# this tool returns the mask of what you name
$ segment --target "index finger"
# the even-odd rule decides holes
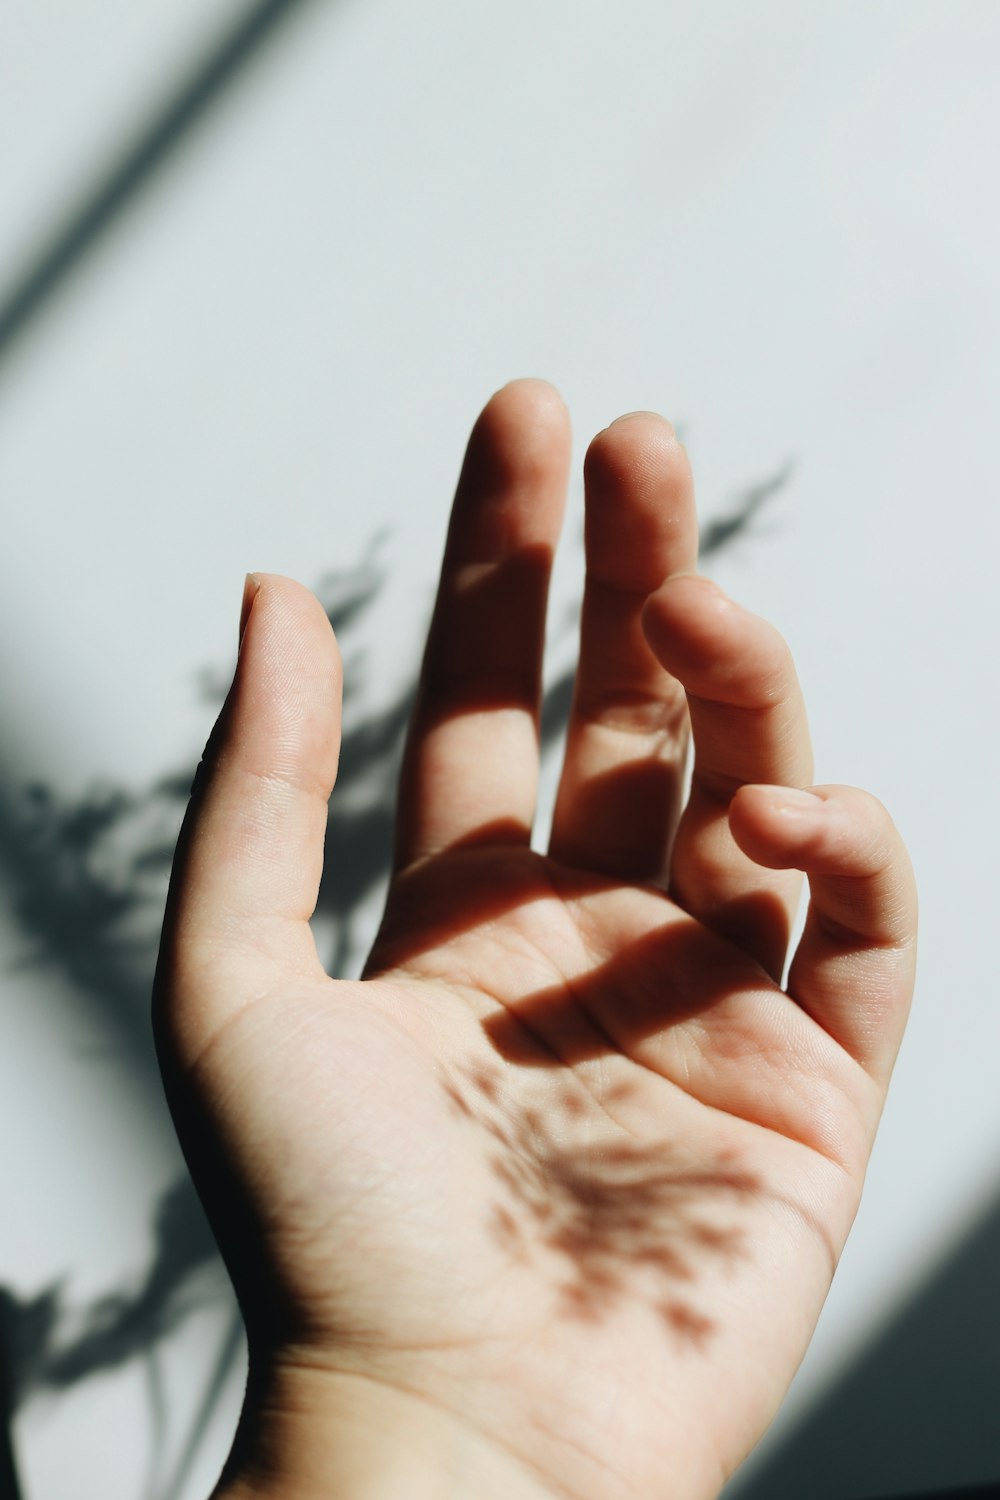
[[[534,814],[538,772],[538,718],[549,576],[563,515],[570,459],[569,415],[556,390],[541,380],[518,380],[503,388],[485,405],[470,438],[453,506],[437,597],[412,716],[399,789],[395,862],[397,870],[459,842],[528,843]]]

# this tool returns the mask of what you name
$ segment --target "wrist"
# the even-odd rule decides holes
[[[385,1383],[355,1374],[300,1367],[282,1370],[269,1380],[266,1398],[245,1408],[232,1460],[211,1500],[552,1500],[553,1493],[519,1459],[434,1402]]]

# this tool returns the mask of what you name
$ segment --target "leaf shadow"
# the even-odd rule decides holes
[[[747,1257],[746,1235],[735,1214],[763,1190],[760,1177],[723,1152],[710,1168],[685,1166],[677,1143],[622,1139],[594,1150],[552,1123],[589,1110],[571,1081],[548,1112],[537,1107],[515,1112],[501,1106],[502,1072],[476,1065],[461,1069],[460,1081],[443,1084],[453,1112],[487,1137],[487,1160],[494,1187],[487,1226],[495,1244],[511,1262],[527,1264],[544,1255],[557,1288],[556,1315],[579,1323],[602,1323],[638,1293],[678,1345],[705,1348],[716,1329],[716,1319],[698,1306],[698,1281],[711,1262],[718,1270]]]

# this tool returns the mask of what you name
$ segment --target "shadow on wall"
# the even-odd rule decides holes
[[[308,0],[252,0],[189,75],[185,76],[129,143],[90,185],[34,254],[23,271],[0,294],[0,368],[50,302],[177,153],[292,17],[305,8]]]
[[[959,1246],[828,1389],[770,1461],[726,1491],[727,1500],[877,1500],[885,1497],[936,1494],[945,1486],[993,1484],[976,1494],[1000,1496],[1000,1195]]]
[[[11,876],[16,916],[32,950],[27,962],[57,964],[70,979],[81,1004],[96,1008],[122,1044],[122,1064],[148,1088],[149,1109],[166,1119],[149,1026],[148,1000],[170,861],[194,772],[190,766],[137,793],[104,785],[73,804],[62,802],[50,788],[35,784],[0,791],[0,854]],[[147,1494],[154,1500],[177,1500],[217,1402],[242,1352],[242,1331],[234,1303],[231,1324],[199,1401],[197,1422],[168,1464],[165,1412],[157,1406],[154,1355],[191,1313],[227,1286],[195,1190],[184,1171],[161,1197],[154,1210],[152,1262],[130,1290],[117,1289],[84,1309],[70,1306],[59,1283],[27,1297],[0,1286],[0,1500],[13,1500],[19,1493],[8,1433],[19,1405],[36,1390],[55,1392],[138,1359],[150,1369],[152,1456]],[[345,664],[345,731],[317,916],[326,919],[334,935],[328,970],[341,975],[358,956],[357,918],[360,910],[385,882],[390,863],[395,785],[413,688],[407,685],[387,707],[365,717],[351,707],[364,673],[358,638],[384,582],[377,541],[355,569],[323,579],[317,590],[340,642]],[[704,526],[701,557],[708,560],[747,533],[763,505],[787,483],[790,464],[743,493],[730,513]],[[546,689],[541,718],[542,755],[550,754],[560,742],[572,698],[572,672],[565,672]],[[207,697],[220,702],[226,686],[207,677],[202,684]],[[214,1268],[208,1293],[198,1278]]]

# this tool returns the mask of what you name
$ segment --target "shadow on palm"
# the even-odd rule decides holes
[[[752,1255],[753,1221],[783,1205],[808,1218],[789,1196],[768,1136],[781,1134],[782,1119],[768,1120],[764,1098],[755,1119],[727,1109],[723,1098],[701,1099],[692,1053],[707,1055],[713,1093],[729,1072],[745,1078],[748,1051],[776,1051],[774,1006],[758,1000],[778,998],[777,988],[754,960],[689,917],[651,883],[634,886],[562,865],[517,843],[518,826],[500,821],[398,876],[366,973],[378,992],[393,988],[392,1009],[422,1041],[456,1005],[479,1023],[470,1044],[468,1026],[455,1025],[456,1046],[438,1059],[450,1116],[488,1166],[488,1187],[480,1207],[492,1246],[511,1267],[542,1273],[551,1283],[558,1317],[598,1325],[636,1297],[655,1314],[676,1347],[707,1347],[718,1325],[714,1296],[703,1283],[727,1278]],[[785,920],[767,896],[754,898],[764,921]],[[780,1141],[801,1157],[800,1143]]]

